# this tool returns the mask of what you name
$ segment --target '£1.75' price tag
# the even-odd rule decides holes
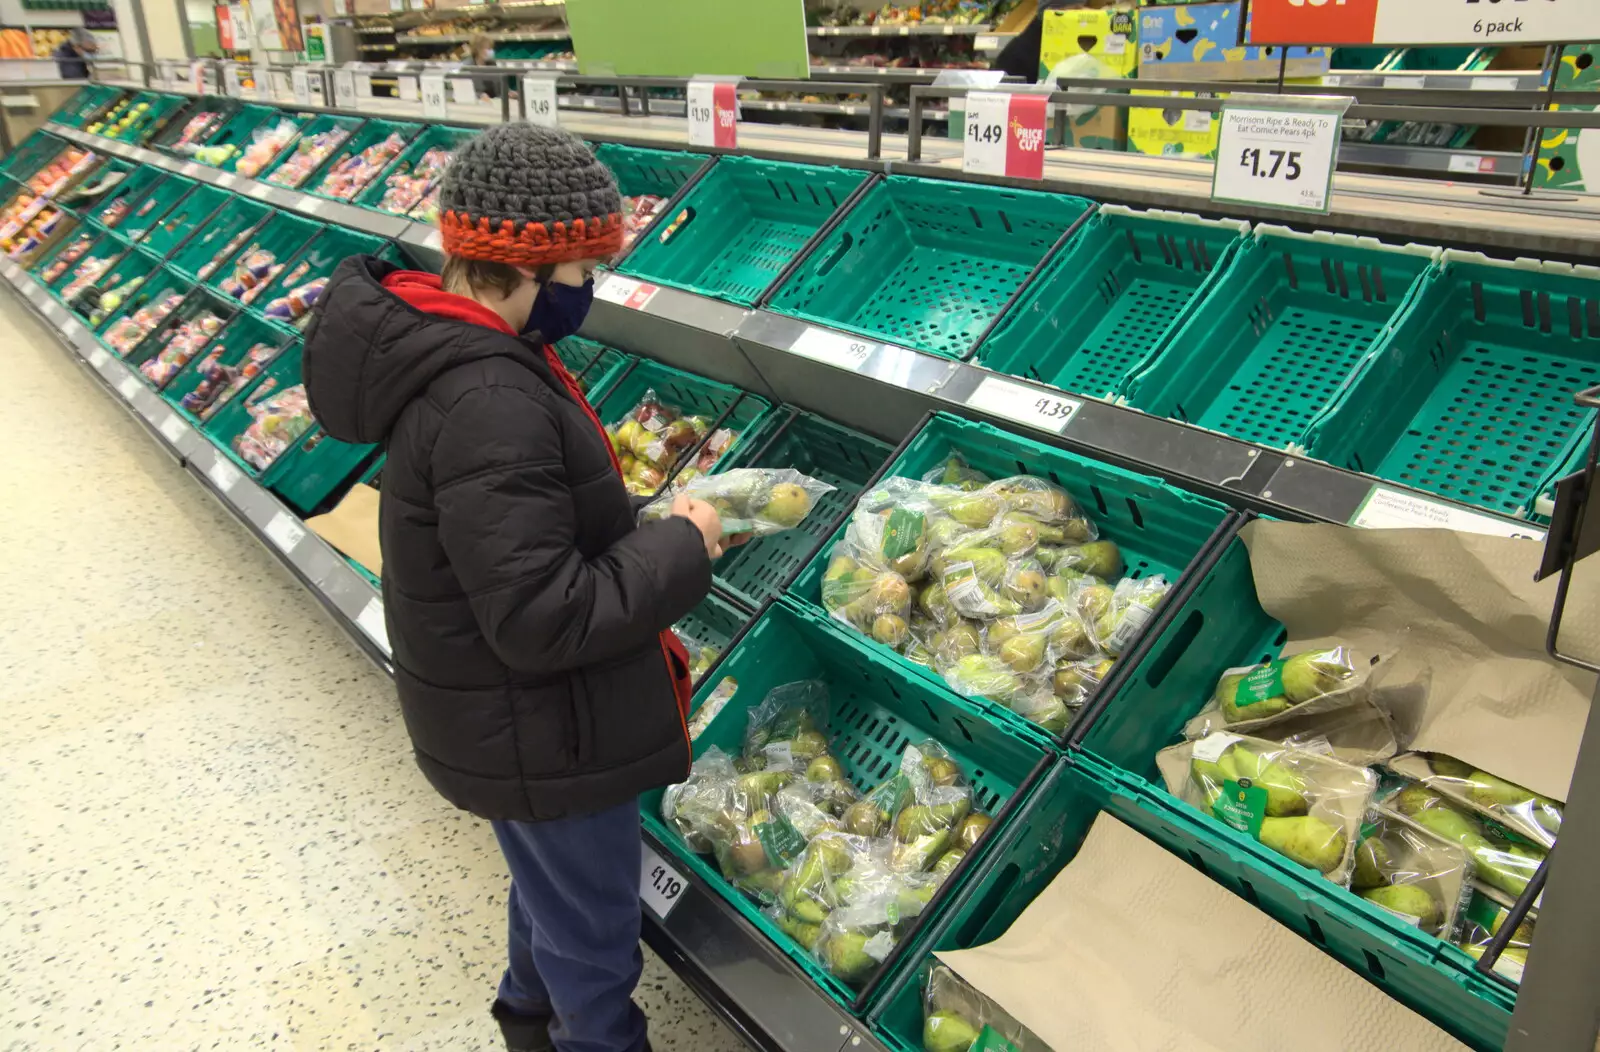
[[[1343,114],[1353,100],[1346,98],[1320,97],[1323,108],[1293,108],[1252,103],[1230,104],[1223,108],[1212,195],[1214,201],[1238,204],[1262,205],[1327,214],[1331,205],[1331,184],[1342,134]]]
[[[1043,178],[1045,128],[1047,119],[1047,97],[1042,95],[989,92],[969,92],[966,98],[963,163],[963,170],[970,173],[997,175],[1038,180]]]

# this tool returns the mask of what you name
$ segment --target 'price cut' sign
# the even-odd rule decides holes
[[[1251,0],[1249,37],[1252,44],[1292,45],[1431,44],[1493,45],[1520,42],[1562,42],[1600,38],[1600,5],[1591,0]]]
[[[1324,214],[1330,210],[1331,186],[1341,135],[1342,116],[1350,101],[1346,99],[1339,108],[1297,109],[1246,104],[1224,107],[1211,197],[1218,202],[1263,205]]]
[[[1043,177],[1044,145],[1048,106],[1046,96],[995,92],[969,92],[966,98],[963,168],[966,172],[1039,180]]]
[[[737,133],[738,115],[735,83],[691,81],[687,90],[687,110],[690,145],[732,149],[737,147]]]

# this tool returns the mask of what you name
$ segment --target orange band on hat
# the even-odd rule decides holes
[[[441,213],[438,220],[444,252],[449,255],[528,267],[555,263],[603,258],[619,252],[623,242],[623,224],[621,214],[549,224],[526,223],[519,232],[511,219],[502,220],[496,228],[486,216],[474,222],[470,217],[452,211]]]

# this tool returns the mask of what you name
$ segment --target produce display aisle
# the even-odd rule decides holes
[[[1106,705],[1141,688],[1137,671],[1203,601],[1250,602],[1239,531],[1253,514],[1372,527],[1428,523],[1539,540],[1553,480],[1576,468],[1594,418],[1569,397],[1597,380],[1600,271],[1561,261],[1496,260],[1461,250],[1128,207],[1150,190],[1111,194],[1112,173],[1141,171],[1196,200],[1193,173],[1146,158],[1053,161],[1043,191],[972,181],[940,166],[863,161],[859,135],[752,131],[740,156],[687,153],[680,120],[594,116],[565,121],[594,142],[639,213],[634,244],[600,280],[585,338],[562,346],[618,442],[640,451],[629,480],[644,489],[736,468],[795,469],[833,488],[800,523],[723,559],[712,598],[678,629],[705,653],[696,709],[706,745],[738,752],[746,713],[771,688],[810,678],[830,685],[837,775],[863,789],[906,765],[907,745],[937,739],[987,819],[929,884],[914,919],[828,937],[761,910],[645,802],[650,940],[757,1046],[799,1050],[914,1046],[895,1014],[934,944],[946,949],[957,917],[994,903],[976,893],[1016,857],[1071,857],[1071,844],[1029,842],[1024,830],[1059,791],[1126,818],[1180,853],[1222,844],[1279,920],[1329,932],[1331,953],[1350,964],[1375,953],[1392,965],[1372,981],[1479,1049],[1501,1044],[1515,987],[1473,968],[1469,955],[1330,884],[1293,877],[1262,843],[1202,821],[1146,779],[1156,728],[1131,749],[1107,729]],[[0,274],[179,459],[316,593],[382,667],[391,660],[374,576],[306,525],[357,484],[381,485],[381,453],[325,439],[298,400],[300,329],[330,267],[352,250],[432,261],[427,153],[447,153],[452,138],[397,108],[361,115],[130,91],[95,85],[0,165]],[[918,514],[896,480],[926,479],[988,495],[940,497],[939,514],[980,533],[1003,507],[1023,515],[995,545],[1032,552],[1063,583],[1066,558],[1107,583],[1085,652],[1051,641],[1054,682],[1037,684],[1024,629],[1004,668],[917,658],[905,641],[911,594],[889,576],[924,581],[932,554],[909,547],[881,572],[848,555],[864,520]],[[1420,209],[1406,184],[1351,176],[1331,224],[1373,222],[1381,208],[1406,208],[1411,223],[1456,231],[1453,244],[1512,243],[1539,255],[1591,221],[1588,205],[1527,219],[1465,195]],[[999,562],[982,618],[1045,602],[1045,575]],[[689,425],[692,445],[665,459],[623,436],[660,411]],[[1237,664],[1259,659],[1282,628],[1258,610],[1256,637],[1218,644]],[[1506,456],[1507,429],[1531,414],[1544,437]],[[1481,370],[1496,369],[1492,420],[1454,407],[1486,396]],[[1466,302],[1487,334],[1457,337]]]

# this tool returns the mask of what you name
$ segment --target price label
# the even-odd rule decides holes
[[[991,376],[985,377],[965,403],[970,407],[1054,433],[1062,433],[1071,422],[1076,412],[1083,405],[1080,401]]]
[[[880,345],[863,339],[851,337],[814,327],[809,327],[790,348],[792,352],[808,358],[854,372],[859,370],[871,355]]]
[[[223,89],[225,94],[234,97],[243,97],[244,93],[239,68],[236,63],[228,62],[223,65]]]
[[[406,10],[406,0],[389,0],[389,10],[392,12],[402,12]]]
[[[279,550],[287,554],[294,549],[305,535],[305,528],[286,512],[277,512],[263,529],[267,537]]]
[[[650,847],[644,847],[640,883],[640,898],[659,918],[665,920],[673,910],[687,887],[687,880],[679,871],[664,861]]]
[[[658,286],[611,274],[596,289],[595,298],[635,310],[643,310],[659,290]]]
[[[737,133],[738,115],[735,84],[729,82],[690,81],[687,91],[687,111],[690,145],[731,149],[737,148]]]
[[[1047,118],[1047,97],[1042,95],[989,92],[969,92],[966,98],[963,144],[963,170],[972,173],[1009,176],[1014,178],[1043,179],[1045,129]]]
[[[471,105],[477,102],[477,93],[472,78],[460,77],[450,81],[452,100],[459,105]]]
[[[1474,155],[1454,154],[1448,158],[1447,167],[1450,172],[1466,174],[1491,173],[1496,170],[1495,158]]]
[[[355,89],[358,99],[367,99],[372,97],[372,79],[369,73],[354,73]]]
[[[368,601],[357,618],[357,624],[380,648],[386,655],[392,652],[387,633],[384,611],[381,599],[374,597]]]
[[[420,79],[420,90],[423,116],[431,118],[445,118],[447,114],[446,89],[446,77],[442,74],[423,74]]]
[[[259,63],[254,66],[253,79],[253,92],[258,99],[267,100],[273,98],[273,90],[270,71],[268,65],[264,63]]]
[[[1263,205],[1326,214],[1331,206],[1331,185],[1341,137],[1343,109],[1299,109],[1250,105],[1226,105],[1223,110],[1212,192],[1212,200],[1234,204]]]
[[[1596,39],[1600,32],[1600,7],[1591,0],[1252,0],[1250,42],[1254,44],[1358,45],[1365,44],[1437,45],[1444,44],[1476,45],[1526,42],[1549,43]]]
[[[51,300],[46,303],[44,310],[46,317],[52,321],[59,323],[64,310],[57,301]]]
[[[1513,523],[1422,496],[1376,485],[1351,520],[1351,525],[1360,528],[1377,529],[1432,528],[1541,541],[1545,541],[1545,531],[1530,524]]]
[[[164,439],[171,444],[176,444],[184,434],[186,426],[182,418],[170,412],[160,425],[159,430]]]
[[[291,87],[294,100],[296,104],[304,106],[312,104],[309,74],[307,70],[297,67],[291,71]]]
[[[96,347],[89,352],[87,358],[89,362],[97,371],[103,368],[110,358],[107,353],[103,348]]]
[[[397,91],[399,99],[403,101],[414,102],[418,100],[419,96],[417,78],[412,76],[399,76],[397,80]]]
[[[528,76],[523,79],[522,92],[527,120],[532,124],[550,127],[559,126],[556,78]]]
[[[355,74],[347,70],[336,70],[333,74],[333,89],[335,104],[338,108],[353,109],[357,107],[358,101]]]
[[[138,378],[130,373],[118,381],[116,389],[125,401],[131,401],[140,390],[141,384]]]
[[[212,464],[207,471],[207,476],[222,494],[229,494],[239,481],[241,476],[238,470],[226,459],[224,454],[218,452]]]

